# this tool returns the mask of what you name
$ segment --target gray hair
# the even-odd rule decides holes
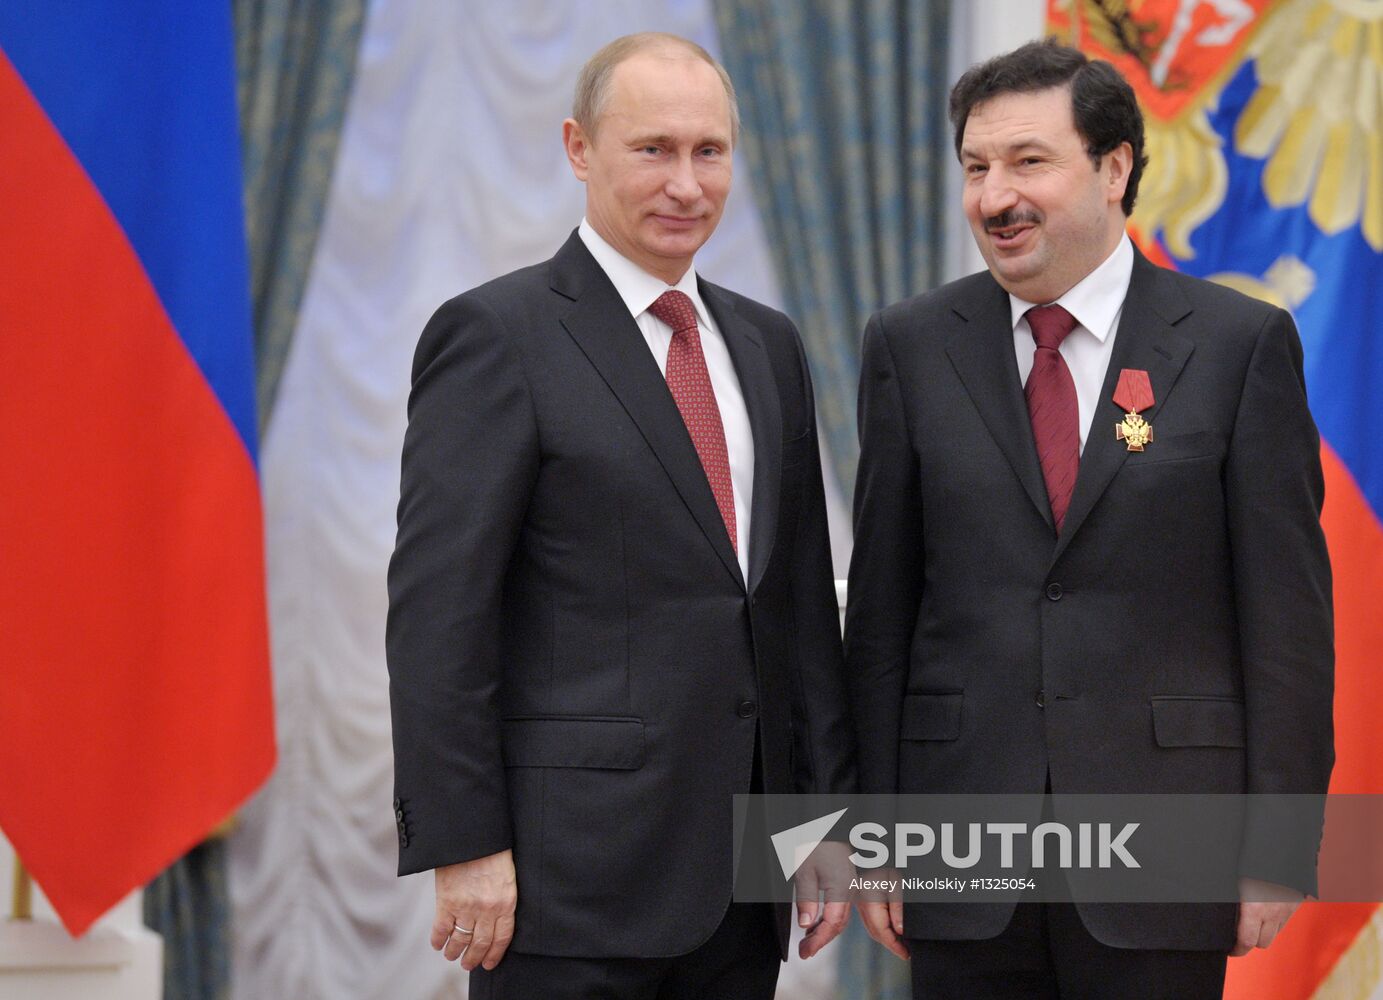
[[[732,144],[737,143],[740,125],[739,111],[734,87],[724,67],[698,44],[676,35],[659,32],[643,32],[620,37],[604,46],[589,59],[582,69],[577,81],[573,102],[572,117],[588,135],[594,135],[596,123],[608,104],[612,74],[618,65],[632,56],[649,51],[678,49],[712,67],[722,82],[728,102]]]

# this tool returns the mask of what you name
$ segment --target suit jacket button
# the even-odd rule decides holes
[[[1061,600],[1063,593],[1063,587],[1058,583],[1050,583],[1047,587],[1045,593],[1048,599],[1055,602]]]
[[[1039,690],[1036,695],[1036,704],[1039,709],[1045,708],[1045,696],[1043,691]]]
[[[393,801],[393,807],[396,812],[400,810],[402,805],[401,798],[395,797]]]
[[[400,846],[404,848],[408,847],[409,841],[409,836],[405,833],[401,833],[399,838]]]
[[[755,702],[751,700],[745,700],[740,703],[736,712],[740,718],[747,719],[755,717],[757,710],[757,706]]]

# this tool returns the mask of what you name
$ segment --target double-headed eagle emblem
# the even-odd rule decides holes
[[[1255,63],[1256,89],[1238,120],[1232,139],[1235,152],[1266,161],[1261,183],[1268,203],[1281,209],[1306,204],[1311,221],[1327,236],[1358,225],[1365,240],[1375,251],[1383,251],[1383,0],[1050,0],[1049,21],[1054,32],[1118,66],[1133,83],[1145,107],[1148,152],[1154,165],[1144,180],[1132,225],[1145,234],[1161,233],[1168,249],[1183,260],[1192,257],[1191,233],[1219,209],[1228,187],[1225,152],[1209,118],[1229,80],[1247,58]]]

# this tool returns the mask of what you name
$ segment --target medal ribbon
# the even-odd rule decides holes
[[[1155,401],[1148,371],[1122,368],[1112,400],[1121,408],[1131,413],[1142,411],[1152,407]]]

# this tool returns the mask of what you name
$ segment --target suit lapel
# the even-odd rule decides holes
[[[732,577],[743,587],[743,576],[713,494],[684,423],[657,364],[635,322],[614,287],[574,232],[552,261],[551,288],[574,302],[560,321],[632,419],[665,470],[681,498]]]
[[[775,381],[769,359],[757,329],[737,314],[729,297],[720,289],[702,280],[698,286],[725,340],[736,371],[748,413],[754,442],[754,466],[749,539],[749,594],[754,592],[767,566],[777,532],[782,456],[782,414]]]
[[[1048,497],[1037,454],[1017,365],[1008,294],[990,278],[983,286],[983,293],[956,307],[955,311],[966,322],[947,347],[947,353],[980,415],[1041,517],[1055,530]]]
[[[1165,280],[1161,270],[1135,251],[1135,265],[1121,315],[1113,351],[1081,458],[1073,496],[1053,556],[1053,562],[1061,556],[1127,458],[1127,446],[1115,438],[1114,427],[1126,412],[1112,402],[1121,369],[1140,369],[1149,372],[1155,403],[1144,414],[1154,424],[1193,349],[1192,341],[1174,330],[1173,325],[1191,311],[1189,305],[1171,282]]]

